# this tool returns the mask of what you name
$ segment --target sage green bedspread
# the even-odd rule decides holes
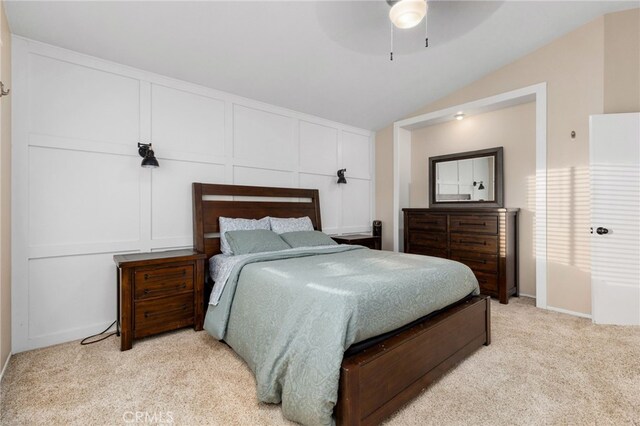
[[[223,339],[245,360],[256,376],[258,399],[268,403],[281,403],[285,418],[305,424],[332,424],[332,410],[337,400],[340,369],[344,351],[353,344],[398,328],[461,299],[473,292],[478,294],[478,283],[470,269],[461,263],[439,258],[372,250],[356,246],[341,245],[313,250],[262,253],[245,260],[234,267],[217,306],[209,305],[205,320],[205,329],[217,339]]]

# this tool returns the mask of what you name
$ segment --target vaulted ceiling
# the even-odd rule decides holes
[[[255,2],[123,1],[105,2],[83,1],[6,1],[11,30],[15,34],[142,69],[367,129],[378,129],[518,58],[604,13],[635,7],[638,1],[531,1],[484,2],[429,1],[429,48],[424,49],[424,27],[395,31],[394,62],[389,61],[390,27],[388,16],[389,7],[385,1],[267,1]]]

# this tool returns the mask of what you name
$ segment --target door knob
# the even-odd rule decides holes
[[[607,228],[599,227],[596,229],[596,233],[599,235],[609,234],[609,230]]]

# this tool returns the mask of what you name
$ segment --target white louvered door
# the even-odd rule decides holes
[[[640,325],[640,114],[636,113],[620,114],[595,115],[590,117],[590,166],[591,188],[591,221],[592,227],[591,250],[593,322],[601,324]]]

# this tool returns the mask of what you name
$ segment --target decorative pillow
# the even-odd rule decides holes
[[[281,239],[285,241],[287,244],[293,248],[304,247],[309,247],[331,245],[338,245],[335,241],[327,235],[319,231],[296,231],[292,232],[288,232],[280,234]]]
[[[222,253],[231,255],[233,253],[224,235],[229,231],[240,230],[250,230],[259,229],[270,230],[269,218],[265,217],[259,220],[253,219],[240,219],[223,217],[219,217],[220,237],[220,245]]]
[[[306,217],[294,218],[281,218],[269,217],[271,228],[274,232],[280,234],[288,232],[301,231],[313,231],[314,229],[311,219],[307,215]]]
[[[226,232],[225,236],[230,247],[234,255],[284,250],[291,248],[280,236],[271,230],[257,229],[253,230],[239,230]]]

